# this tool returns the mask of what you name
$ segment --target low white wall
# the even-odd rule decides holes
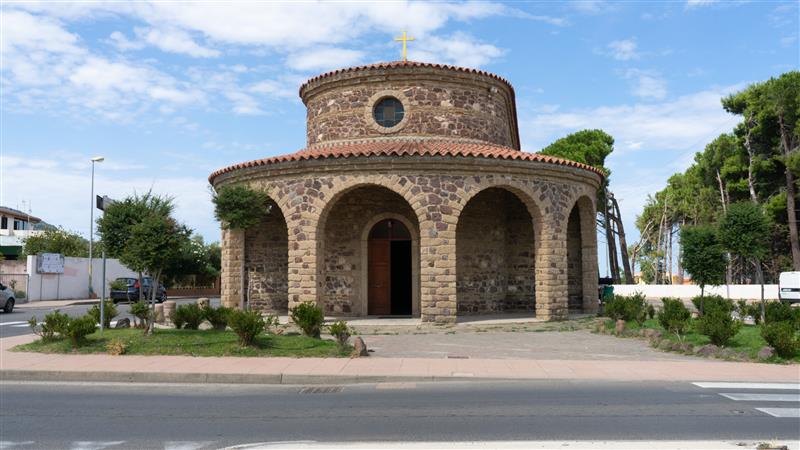
[[[35,254],[27,258],[27,271],[30,275],[28,301],[72,299],[88,299],[89,258],[65,257],[64,274],[40,274],[36,272],[37,263]],[[106,294],[108,295],[109,286],[110,282],[119,277],[135,277],[139,275],[130,270],[115,259],[106,259]],[[101,296],[103,287],[102,258],[93,258],[92,286],[97,297]]]
[[[644,294],[647,299],[659,299],[665,297],[671,297],[685,299],[689,299],[701,295],[700,287],[696,285],[614,285],[614,294],[629,295],[639,292]],[[704,292],[707,295],[719,295],[723,297],[736,300],[741,299],[760,299],[760,285],[723,285],[719,286],[706,286]],[[778,285],[774,284],[764,285],[764,299],[778,299]]]

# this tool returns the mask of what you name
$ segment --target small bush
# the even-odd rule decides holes
[[[196,304],[179,305],[174,312],[172,320],[176,327],[186,329],[197,330],[205,317],[205,310]]]
[[[209,322],[215,330],[223,330],[227,327],[228,321],[228,316],[232,310],[231,308],[223,307],[222,306],[217,308],[208,307],[203,309],[204,318],[209,321]]]
[[[290,310],[292,321],[302,330],[303,334],[310,337],[319,338],[324,318],[322,310],[315,304],[311,302],[304,302],[295,307]]]
[[[147,323],[152,315],[152,311],[147,303],[143,301],[138,301],[131,304],[130,308],[130,312],[134,317],[134,326],[138,328],[146,328]]]
[[[800,339],[795,332],[794,327],[790,321],[768,322],[761,326],[761,335],[780,357],[791,358],[795,356],[800,349]]]
[[[688,331],[690,323],[691,314],[680,299],[664,298],[662,300],[663,305],[663,309],[658,315],[658,321],[663,328],[674,334],[681,340],[683,335]]]
[[[349,327],[345,321],[337,321],[328,326],[329,331],[331,335],[335,338],[340,348],[344,348],[346,345],[349,338],[353,333],[353,330]]]
[[[22,299],[26,298],[26,292],[21,290],[16,290],[15,289],[14,294],[15,299]]]
[[[127,281],[123,279],[119,280],[115,280],[111,282],[109,286],[111,291],[112,290],[116,290],[120,291],[127,290]]]
[[[800,330],[800,309],[796,308],[792,308],[789,304],[779,301],[770,301],[765,304],[765,316],[767,325],[785,321],[791,323],[795,330]]]
[[[270,315],[266,322],[259,311],[250,311],[232,310],[228,315],[228,325],[237,335],[240,346],[248,346],[252,344],[257,336],[263,332],[268,328],[268,321],[271,325],[276,318]]]
[[[656,315],[656,311],[654,306],[652,304],[648,304],[647,307],[647,315],[649,319],[653,319]]]
[[[704,312],[697,322],[697,330],[702,334],[708,336],[712,344],[719,346],[724,346],[731,338],[737,334],[742,324],[740,320],[734,320],[731,314],[734,308],[733,302],[724,299],[718,296],[709,296],[704,299]]]
[[[647,312],[646,303],[644,295],[639,292],[630,296],[615,295],[606,302],[604,309],[604,314],[608,317],[615,320],[635,321],[641,325],[647,319]]]
[[[42,341],[51,341],[65,336],[70,317],[66,314],[60,313],[59,309],[45,315],[44,322],[38,323],[36,317],[31,317],[28,323],[34,333],[35,334],[41,337]]]
[[[77,318],[70,318],[66,328],[66,334],[71,340],[73,347],[78,348],[84,341],[86,336],[93,333],[96,329],[97,323],[91,315],[87,314]]]
[[[110,323],[114,317],[118,316],[118,311],[115,304],[110,300],[106,300],[104,303],[104,328],[110,328]],[[100,322],[100,305],[98,304],[92,306],[87,313],[94,318],[95,322],[99,324]]]
[[[118,338],[112,338],[106,345],[106,350],[110,355],[117,356],[125,354],[127,350],[127,344],[122,340]]]

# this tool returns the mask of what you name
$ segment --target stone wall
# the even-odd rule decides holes
[[[416,215],[403,197],[385,187],[359,187],[343,194],[335,202],[324,226],[323,262],[320,274],[322,284],[321,303],[326,314],[346,316],[355,316],[366,315],[366,302],[367,288],[363,284],[363,272],[367,263],[364,259],[363,246],[366,229],[376,218],[388,214],[402,216],[414,225],[413,234],[418,234]]]
[[[578,199],[584,199],[587,220],[581,213],[584,286],[597,276],[596,243],[590,239],[594,229],[593,204],[600,181],[600,176],[586,170],[533,161],[512,161],[483,158],[437,157],[393,157],[349,158],[297,162],[240,170],[219,176],[214,180],[217,186],[229,183],[245,183],[268,190],[286,217],[288,228],[288,306],[304,301],[322,301],[326,286],[323,241],[326,221],[336,214],[339,195],[359,186],[369,185],[383,187],[396,193],[409,205],[419,227],[419,273],[421,318],[427,321],[454,322],[457,312],[456,226],[461,212],[472,197],[488,188],[503,188],[518,197],[530,213],[535,235],[534,240],[536,315],[544,319],[559,319],[568,316],[567,219]],[[231,304],[236,293],[237,267],[235,260],[240,254],[243,242],[226,232],[223,236],[223,301]]]
[[[517,311],[533,311],[535,303],[534,296],[534,242],[532,219],[525,206],[513,193],[500,189],[487,189],[471,199],[459,216],[456,240],[457,303],[459,315]]]
[[[270,313],[286,313],[288,306],[288,232],[286,222],[280,209],[277,204],[273,204],[269,214],[263,219],[261,225],[245,232],[245,267],[248,293],[247,297],[249,308]]]
[[[307,108],[307,141],[309,146],[325,143],[390,136],[438,137],[488,142],[519,149],[517,125],[514,109],[514,93],[509,85],[488,75],[460,73],[431,67],[410,69],[402,67],[344,74],[312,83],[301,92]],[[371,116],[375,103],[388,96],[394,97],[403,102],[405,118],[400,124],[389,129],[377,125]]]
[[[579,311],[583,308],[582,261],[581,226],[579,212],[577,206],[575,206],[569,216],[569,220],[567,230],[567,253],[568,257],[567,261],[568,283],[568,306],[570,310]]]

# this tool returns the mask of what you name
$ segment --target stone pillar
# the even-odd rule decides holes
[[[420,239],[421,317],[422,321],[449,324],[455,323],[457,310],[456,299],[456,230],[457,216],[452,213],[452,208],[445,205],[430,205],[428,217],[434,218],[420,223]]]
[[[242,297],[242,274],[244,266],[245,234],[243,230],[228,230],[222,229],[222,235],[221,258],[221,302],[223,306],[235,308],[239,308]]]
[[[535,269],[536,299],[536,317],[546,320],[562,320],[568,318],[567,235],[566,230],[566,224],[551,216],[545,216],[542,221],[538,235],[538,243],[536,247],[536,265]]]
[[[318,302],[317,295],[317,260],[318,245],[315,235],[315,228],[311,223],[317,223],[309,219],[303,218],[301,214],[293,214],[287,222],[289,234],[288,239],[288,309],[292,308],[303,302]]]
[[[599,276],[598,265],[596,223],[596,212],[590,201],[587,199],[583,202],[579,203],[580,208],[582,255],[583,297],[583,313],[597,313],[599,308],[598,299],[598,278]]]

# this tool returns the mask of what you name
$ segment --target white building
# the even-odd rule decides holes
[[[25,238],[42,232],[41,227],[43,224],[42,220],[27,213],[8,207],[0,206],[0,252],[5,260],[16,260],[19,256],[23,247]]]

